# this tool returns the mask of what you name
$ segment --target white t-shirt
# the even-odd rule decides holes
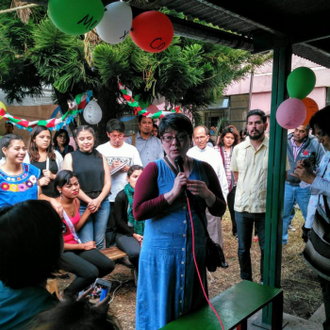
[[[205,162],[211,165],[215,172],[218,177],[221,188],[225,199],[227,199],[228,191],[228,185],[225,171],[220,153],[208,146],[207,145],[204,149],[200,149],[196,146],[195,146],[188,150],[187,155],[188,156]]]
[[[135,147],[124,142],[122,146],[118,148],[114,148],[109,142],[100,145],[96,148],[106,159],[109,166],[111,166],[114,161],[119,161],[127,164],[125,165],[130,167],[134,165],[138,165],[143,166],[138,151]],[[111,176],[111,192],[109,196],[109,201],[114,202],[117,195],[119,191],[123,189],[127,183],[127,173],[119,171],[112,175]]]

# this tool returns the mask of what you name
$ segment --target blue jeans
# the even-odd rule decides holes
[[[104,249],[104,241],[105,233],[110,212],[110,204],[107,198],[101,203],[100,209],[96,212],[91,214],[83,226],[78,233],[79,237],[83,243],[90,241],[96,241],[96,249]],[[87,207],[86,203],[81,202],[79,210],[80,215],[82,215]]]
[[[252,269],[250,251],[251,246],[252,242],[253,224],[254,222],[256,227],[259,240],[259,244],[261,252],[260,267],[261,281],[263,281],[263,267],[264,255],[265,233],[265,213],[259,213],[237,212],[235,210],[235,215],[237,227],[238,241],[238,255],[240,266],[240,271],[241,279],[246,280],[252,281]]]
[[[308,203],[311,195],[309,188],[302,188],[299,186],[293,186],[285,182],[284,208],[283,213],[283,227],[282,240],[282,244],[287,244],[288,238],[288,228],[294,215],[294,204],[297,202],[300,208],[304,218],[306,221]]]

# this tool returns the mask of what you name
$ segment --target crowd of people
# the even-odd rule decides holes
[[[221,217],[228,207],[232,224],[232,234],[238,241],[238,256],[241,279],[253,281],[250,251],[254,227],[258,236],[260,251],[260,277],[257,281],[263,284],[263,268],[269,141],[266,135],[267,117],[263,111],[256,109],[248,112],[245,129],[239,132],[233,124],[223,128],[217,139],[212,139],[216,132],[216,127],[196,126],[183,114],[170,114],[161,119],[157,125],[148,117],[139,117],[139,133],[125,139],[125,124],[117,119],[111,119],[106,126],[107,142],[97,146],[94,129],[86,125],[79,126],[73,133],[77,151],[70,146],[68,132],[64,129],[55,132],[54,139],[46,126],[38,126],[33,129],[27,147],[21,137],[11,132],[1,138],[0,189],[0,328],[11,329],[24,326],[39,313],[53,307],[58,301],[45,290],[45,282],[58,268],[73,273],[76,277],[60,295],[67,304],[74,303],[81,309],[85,305],[76,302],[79,293],[89,287],[96,279],[112,272],[116,264],[100,252],[103,248],[115,245],[127,254],[137,283],[136,326],[137,330],[158,329],[180,316],[197,309],[206,303],[203,290],[207,293],[206,248],[205,240],[208,235],[225,250],[222,235]],[[307,243],[303,254],[306,260],[318,274],[324,298],[326,314],[325,329],[330,329],[330,260],[328,253],[330,242],[330,167],[329,163],[330,137],[329,127],[330,107],[325,107],[313,116],[309,125],[301,125],[288,135],[282,244],[288,244],[288,231],[298,203],[304,217],[303,238]],[[50,323],[55,320],[45,312],[41,318],[34,320],[35,329],[44,317]],[[29,277],[19,277],[20,269],[29,269]],[[54,313],[64,313],[64,308],[55,307]],[[24,308],[33,302],[35,306],[27,312]],[[199,277],[195,268],[194,255],[198,266]],[[115,329],[116,324],[104,320]]]

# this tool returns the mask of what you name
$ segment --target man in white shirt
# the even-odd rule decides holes
[[[116,227],[114,215],[114,205],[115,199],[119,191],[123,190],[127,182],[127,172],[130,167],[134,165],[142,165],[138,150],[133,146],[124,142],[124,139],[125,124],[117,119],[112,119],[107,122],[106,131],[107,135],[110,141],[100,145],[96,149],[105,156],[111,172],[111,183],[112,181],[111,191],[109,196],[110,208],[110,216],[109,218],[106,236],[106,243],[107,247],[113,244],[115,239],[115,231]]]
[[[228,192],[228,185],[225,171],[221,157],[220,153],[211,147],[207,145],[210,136],[208,128],[205,126],[197,126],[194,130],[193,138],[195,145],[187,152],[187,156],[203,161],[211,165],[218,177],[221,188],[225,199],[227,198]],[[206,215],[208,222],[207,228],[210,236],[215,242],[223,246],[221,219],[220,217],[215,217],[209,213],[208,209],[206,209]]]

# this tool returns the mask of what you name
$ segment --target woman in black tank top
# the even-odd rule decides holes
[[[110,171],[104,156],[99,153],[94,147],[95,143],[95,133],[93,129],[86,125],[82,125],[75,130],[74,135],[79,150],[66,155],[64,159],[63,168],[75,172],[80,183],[80,189],[78,197],[81,201],[79,211],[82,215],[87,207],[92,213],[78,234],[82,242],[95,241],[98,249],[104,248],[104,238],[107,224],[110,212],[110,204],[107,198],[110,192],[111,184]]]

